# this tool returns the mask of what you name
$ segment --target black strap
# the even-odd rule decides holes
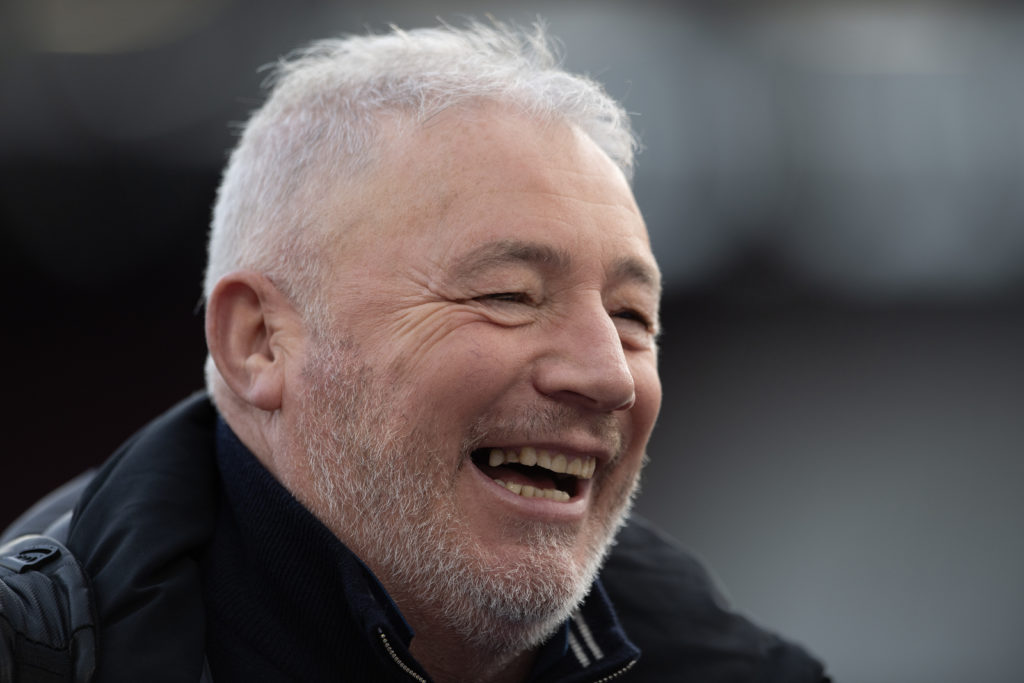
[[[96,622],[88,580],[74,556],[60,541],[48,536],[29,535],[17,538],[0,547],[0,683],[88,683],[92,680],[96,662]]]

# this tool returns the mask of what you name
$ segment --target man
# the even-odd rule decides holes
[[[639,521],[628,523],[607,565],[605,559],[626,519],[662,396],[656,365],[660,275],[628,183],[635,144],[625,112],[594,83],[557,69],[542,35],[474,25],[321,42],[279,65],[269,100],[251,117],[225,171],[213,217],[205,290],[209,397],[193,398],[137,435],[81,490],[65,538],[92,588],[97,634],[96,677],[102,681],[283,681],[287,680],[584,681],[628,680],[821,681],[821,667],[807,655],[723,609],[698,566]]]

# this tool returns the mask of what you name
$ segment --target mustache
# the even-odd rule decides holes
[[[502,441],[557,441],[569,434],[579,435],[583,434],[600,443],[612,456],[612,462],[618,460],[624,451],[627,440],[616,417],[609,413],[589,413],[561,403],[552,402],[523,407],[493,415],[484,415],[476,419],[470,427],[462,449],[466,457],[482,445]]]

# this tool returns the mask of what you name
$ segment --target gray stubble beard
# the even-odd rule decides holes
[[[388,408],[402,404],[402,388],[383,384],[361,360],[353,343],[335,341],[314,343],[304,374],[309,387],[296,446],[305,450],[315,487],[313,500],[305,501],[314,514],[374,571],[385,587],[415,598],[420,609],[429,609],[469,646],[508,658],[540,644],[576,609],[588,593],[617,532],[628,514],[637,483],[616,493],[618,512],[602,522],[604,528],[589,541],[583,564],[573,558],[576,530],[523,523],[517,531],[531,551],[514,564],[501,564],[474,539],[452,493],[458,470],[445,473],[436,465],[449,460],[426,444],[437,443],[425,429],[409,426]],[[473,467],[468,455],[483,437],[476,432],[467,436],[459,467]]]

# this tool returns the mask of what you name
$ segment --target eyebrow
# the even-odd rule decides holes
[[[489,242],[478,246],[459,258],[453,269],[456,276],[460,278],[468,278],[488,269],[506,265],[521,264],[534,265],[557,270],[569,269],[572,259],[569,252],[546,244],[511,239]],[[613,262],[610,272],[614,278],[639,283],[659,295],[661,291],[661,278],[657,268],[646,262],[633,257],[623,257]]]
[[[505,265],[520,264],[536,265],[556,269],[567,269],[572,259],[566,251],[548,245],[516,240],[499,240],[480,245],[461,257],[455,265],[454,272],[458,278],[466,278],[488,269]]]
[[[615,261],[612,267],[611,272],[616,279],[636,282],[652,290],[660,296],[661,292],[661,276],[657,268],[644,261],[630,257],[624,257]]]

